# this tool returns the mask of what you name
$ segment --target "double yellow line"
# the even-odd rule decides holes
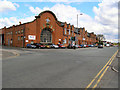
[[[92,85],[95,80],[97,80],[97,82],[94,84],[93,89],[97,87],[98,84],[101,80],[108,68],[109,68],[108,65],[112,65],[111,64],[113,61],[118,52],[118,49],[114,54],[109,60],[106,64],[100,71],[94,78],[88,85],[85,89],[86,90]],[[96,79],[98,78],[98,80]],[[105,70],[105,68],[106,68],[106,69]],[[100,74],[101,74],[101,75],[100,76]],[[99,79],[98,77],[99,76]]]

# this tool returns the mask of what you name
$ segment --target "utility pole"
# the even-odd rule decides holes
[[[77,29],[78,27],[78,13],[77,15]]]

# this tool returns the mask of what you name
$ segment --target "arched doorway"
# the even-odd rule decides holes
[[[41,33],[41,34],[40,38],[42,43],[52,43],[52,33],[50,28],[44,28]]]

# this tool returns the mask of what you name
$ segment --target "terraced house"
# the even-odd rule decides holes
[[[38,43],[51,43],[56,44],[60,43],[65,45],[66,47],[68,44],[72,44],[73,40],[76,44],[93,44],[99,41],[96,39],[96,35],[93,33],[89,33],[84,29],[86,28],[78,28],[74,27],[74,25],[67,24],[67,22],[62,22],[58,21],[56,16],[55,15],[52,11],[43,11],[45,12],[41,12],[38,16],[35,16],[35,20],[31,21],[33,22],[28,22],[23,24],[19,23],[19,25],[14,25],[10,27],[7,28],[5,27],[1,29],[4,33],[3,32],[4,38],[3,36],[4,44],[5,45],[16,47],[26,47],[27,44]]]

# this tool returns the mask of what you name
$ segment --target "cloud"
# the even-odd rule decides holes
[[[8,27],[14,25],[19,25],[20,20],[22,24],[23,23],[34,21],[33,20],[36,18],[33,16],[29,17],[20,19],[15,18],[17,17],[4,18],[0,18],[0,28],[3,28],[4,26]]]
[[[15,3],[9,2],[11,1],[5,1],[7,0],[3,1],[0,1],[0,12],[3,12],[12,11],[10,10],[15,11],[17,6],[18,8],[19,6],[19,5]]]
[[[37,7],[34,9],[33,7],[29,7],[30,11],[35,14],[37,14],[42,11],[41,9]]]
[[[76,28],[77,24],[77,13],[78,15],[78,21],[79,25],[77,26],[81,27],[85,27],[85,29],[89,32],[95,32],[95,34],[104,34],[106,39],[106,40],[113,41],[118,41],[116,40],[118,36],[118,8],[117,6],[118,0],[113,0],[109,2],[108,0],[103,0],[102,2],[98,4],[98,7],[93,7],[93,11],[95,14],[95,18],[93,18],[90,16],[82,12],[76,8],[69,5],[59,4],[57,4],[51,7],[52,8],[47,7],[39,8],[40,7],[35,7],[35,8],[31,6],[29,8],[30,11],[36,15],[37,15],[43,11],[47,10],[51,10],[57,17],[59,21],[70,23],[70,24],[75,26]],[[32,21],[34,19],[34,15],[33,17],[29,17],[24,19],[18,19],[14,17],[10,18],[4,18],[0,19],[0,26],[2,21],[2,26],[7,25],[7,26],[12,25],[17,23],[18,24],[20,23],[17,21],[25,22]],[[79,15],[82,13],[84,15]],[[53,0],[52,0],[53,2],[55,1]]]
[[[103,0],[11,0],[9,1],[16,2],[68,2],[66,3],[70,2],[68,3],[77,2],[101,2]],[[110,2],[110,1],[109,0],[109,2]]]
[[[108,40],[114,41],[117,37],[118,39],[118,0],[111,0],[111,2],[106,2],[109,0],[104,0],[99,4],[98,5],[99,7],[98,8],[96,7],[93,8],[93,10],[95,14],[95,20],[99,25],[100,23],[102,28],[103,26],[102,32],[106,37],[107,41]]]
[[[15,3],[12,3],[17,7],[19,7],[19,4]]]

